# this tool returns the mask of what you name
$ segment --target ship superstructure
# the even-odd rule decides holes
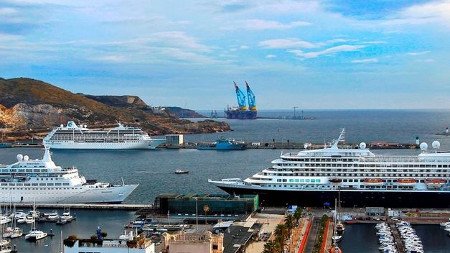
[[[247,82],[246,82],[247,95],[242,91],[234,81],[235,91],[238,104],[238,107],[229,107],[225,110],[226,118],[231,119],[256,119],[257,115],[256,98],[253,92]],[[246,105],[248,101],[248,106]]]
[[[17,155],[17,162],[6,166],[0,166],[0,203],[103,203],[121,203],[139,185],[126,185],[123,183],[119,185],[113,185],[109,183],[99,182],[95,180],[86,180],[84,176],[80,176],[77,168],[73,167],[69,168],[63,168],[57,165],[52,161],[50,151],[46,147],[43,159],[32,160],[27,156]]]
[[[402,207],[450,207],[450,153],[439,152],[440,145],[438,141],[433,142],[433,151],[428,151],[428,146],[425,142],[420,145],[422,152],[416,156],[384,156],[376,155],[366,148],[365,143],[361,143],[357,149],[338,148],[338,143],[344,139],[344,129],[339,138],[328,147],[314,150],[304,150],[297,153],[286,153],[272,161],[272,166],[244,180],[237,178],[222,179],[217,181],[208,180],[212,183],[231,194],[259,194],[261,200],[268,204],[277,204],[296,203],[306,206],[322,206],[332,204],[340,192],[342,206],[379,206]]]
[[[92,130],[87,128],[87,125],[82,125],[78,126],[75,122],[69,121],[66,126],[62,125],[54,129],[44,138],[43,143],[45,146],[54,149],[154,149],[159,145],[165,142],[165,139],[153,139],[139,128],[125,126],[119,123],[117,127],[106,130]]]

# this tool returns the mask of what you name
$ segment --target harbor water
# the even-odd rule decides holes
[[[207,179],[217,179],[235,177],[245,178],[269,166],[271,161],[279,156],[281,152],[294,152],[290,150],[252,149],[241,151],[220,152],[213,150],[202,150],[186,149],[174,150],[160,149],[158,150],[148,150],[84,151],[52,150],[53,158],[56,164],[66,167],[76,166],[87,179],[92,179],[120,184],[123,178],[125,183],[139,183],[139,187],[127,198],[126,203],[152,203],[157,194],[168,193],[225,193],[208,183]],[[315,120],[294,120],[260,119],[247,121],[237,120],[227,120],[234,131],[223,133],[188,135],[184,136],[187,141],[214,141],[221,136],[254,142],[288,141],[322,143],[337,138],[341,128],[346,127],[346,140],[351,143],[382,141],[405,143],[414,143],[416,136],[430,144],[435,140],[440,140],[442,149],[450,150],[450,136],[440,135],[450,123],[450,111],[389,111],[377,110],[361,111],[315,111],[311,113]],[[133,213],[120,211],[108,211],[76,210],[78,220],[62,227],[64,236],[75,234],[90,237],[100,224],[111,237],[120,235],[123,227],[132,217]],[[378,252],[377,240],[373,226],[359,225],[348,226],[343,244],[344,252]],[[434,228],[417,226],[417,232],[423,241],[427,253],[448,252],[450,238],[446,238],[443,230],[430,233]],[[59,252],[59,226],[44,224],[46,231],[52,226],[57,238],[43,240],[36,245],[30,244],[21,239],[16,243],[20,252]],[[11,149],[0,149],[0,163],[9,164],[15,162],[17,153],[29,155],[31,159],[42,158],[43,148],[13,148]],[[409,155],[418,154],[419,150],[376,150],[375,153]],[[445,241],[443,245],[435,242],[434,233],[442,232]],[[176,169],[189,170],[189,174],[175,174]],[[434,252],[433,245],[437,245]]]

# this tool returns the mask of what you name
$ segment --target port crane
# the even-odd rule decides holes
[[[244,111],[248,110],[247,109],[246,102],[246,98],[244,92],[237,86],[236,82],[233,81],[233,82],[235,86],[236,93],[238,105],[239,106],[239,110]]]
[[[247,90],[248,103],[249,109],[249,110],[254,111],[256,111],[256,101],[255,96],[253,92],[250,88],[250,87],[246,81],[245,82]]]

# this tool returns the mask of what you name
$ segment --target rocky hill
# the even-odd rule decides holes
[[[156,112],[137,96],[95,96],[80,94],[76,94],[41,81],[26,78],[4,79],[0,78],[0,127],[7,131],[7,136],[12,136],[16,138],[23,138],[45,134],[50,129],[57,125],[64,124],[69,120],[95,127],[111,126],[119,122],[129,125],[135,125],[154,135],[160,135],[170,133],[203,133],[227,131],[231,129],[226,123],[207,120],[195,123],[187,120],[181,120],[168,113]]]

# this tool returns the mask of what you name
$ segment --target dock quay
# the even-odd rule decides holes
[[[298,142],[287,140],[280,141],[274,139],[271,141],[243,141],[246,145],[246,149],[291,149],[300,150],[305,149],[305,145],[309,149],[319,149],[324,148],[324,143],[310,143]],[[371,142],[366,144],[369,149],[417,149],[420,147],[416,144],[410,143],[401,143],[380,141]],[[170,143],[162,144],[157,147],[159,149],[196,149],[199,144],[209,143],[213,143],[213,141],[209,141],[205,142],[188,142],[174,145]],[[6,143],[8,148],[43,148],[42,143]],[[339,146],[342,148],[359,148],[359,143],[349,143]]]
[[[403,241],[401,237],[398,229],[395,225],[395,224],[392,220],[388,222],[390,229],[391,229],[395,244],[395,248],[396,248],[398,253],[405,253],[405,246]]]
[[[137,211],[143,209],[149,209],[153,206],[150,204],[50,204],[40,203],[35,205],[39,208],[56,209],[63,209],[67,208],[74,209],[81,209],[102,210],[122,210]],[[29,208],[33,208],[33,203],[17,203],[14,205],[18,208],[23,207]]]

